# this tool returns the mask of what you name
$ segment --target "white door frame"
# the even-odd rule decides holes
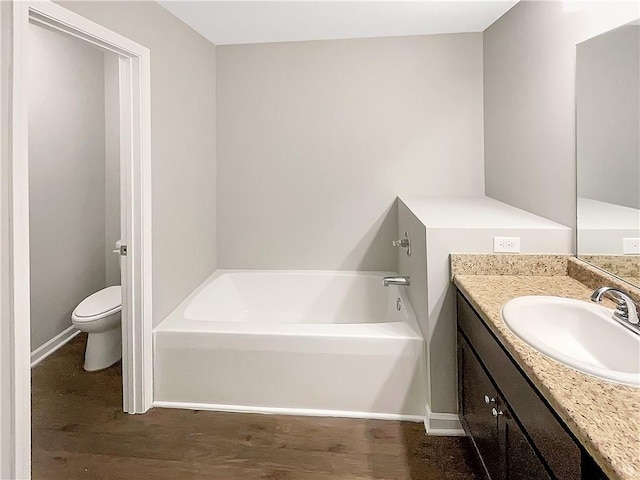
[[[120,56],[120,120],[122,188],[126,191],[121,209],[126,221],[126,242],[128,249],[123,268],[123,410],[130,413],[143,413],[151,407],[153,391],[152,360],[151,208],[150,50],[49,1],[40,1],[0,2],[0,51],[1,55],[0,138],[0,213],[2,221],[0,225],[0,297],[2,304],[0,311],[0,359],[5,367],[0,368],[0,478],[30,479],[31,442],[30,379],[30,295],[28,144],[28,90],[27,63],[29,22],[73,36]],[[59,252],[71,258],[74,252]]]

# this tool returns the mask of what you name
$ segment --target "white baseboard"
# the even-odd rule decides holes
[[[59,349],[80,333],[74,326],[70,326],[62,332],[32,352],[31,353],[31,369],[47,357]]]
[[[436,436],[466,436],[465,432],[460,422],[459,415],[457,414],[432,412],[428,403],[426,406],[425,427],[427,435]]]
[[[237,413],[249,413],[306,416],[350,418],[389,420],[401,421],[418,422],[425,422],[425,417],[420,415],[390,414],[371,412],[344,411],[336,410],[307,409],[293,408],[267,407],[198,403],[162,401],[153,401],[153,407],[198,410],[202,410]]]

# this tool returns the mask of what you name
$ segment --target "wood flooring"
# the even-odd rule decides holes
[[[121,369],[119,364],[103,371],[90,373],[83,371],[82,364],[86,335],[80,335],[32,370],[32,452],[33,480],[77,479],[176,480],[188,479],[229,480],[261,479],[278,480],[354,480],[375,479],[398,480],[482,480],[481,470],[467,438],[425,437],[423,424],[404,422],[226,413],[165,409],[154,409],[143,415],[129,415],[121,412]]]

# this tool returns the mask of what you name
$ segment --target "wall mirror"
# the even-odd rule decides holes
[[[640,20],[630,23],[576,45],[576,126],[577,202],[577,255],[581,259],[640,287]]]

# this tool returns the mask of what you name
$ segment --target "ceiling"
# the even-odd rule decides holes
[[[376,37],[472,32],[481,32],[516,4],[518,0],[503,0],[485,1],[481,0],[401,1],[200,1],[182,0],[178,1],[160,1],[159,3],[214,44],[219,45]]]

